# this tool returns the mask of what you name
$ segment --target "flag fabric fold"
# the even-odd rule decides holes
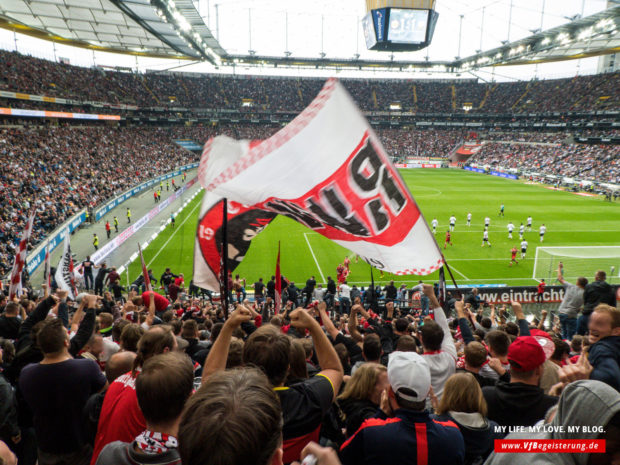
[[[49,240],[46,246],[46,251],[44,261],[44,278],[49,290],[50,290],[51,293],[51,266],[50,251],[50,247]]]
[[[255,144],[219,136],[206,145],[199,170],[199,180],[207,192],[204,197],[225,198],[246,208],[288,216],[357,254],[373,267],[399,275],[409,274],[426,275],[441,268],[443,258],[432,234],[410,192],[367,122],[351,98],[337,80],[330,79],[312,103],[289,124],[269,139]]]
[[[25,264],[27,253],[27,247],[33,227],[36,210],[33,208],[29,216],[21,237],[15,256],[10,280],[9,295],[9,299],[11,300],[17,296],[20,296],[22,291],[22,272]]]
[[[73,299],[77,296],[77,291],[75,283],[74,266],[70,243],[70,233],[68,229],[65,232],[63,253],[59,262],[55,275],[55,280],[59,289],[66,290],[68,291],[68,298]]]

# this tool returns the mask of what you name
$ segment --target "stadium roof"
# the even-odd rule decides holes
[[[37,37],[71,45],[97,50],[148,56],[191,59],[205,59],[213,62],[225,52],[212,35],[195,8],[191,0],[178,0],[174,2],[166,0],[151,2],[147,0],[1,0],[0,5],[0,26]],[[182,23],[177,22],[175,18],[181,18]]]

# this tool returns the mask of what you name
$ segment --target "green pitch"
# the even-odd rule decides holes
[[[449,218],[453,213],[457,220],[452,242],[444,252],[458,285],[479,284],[533,285],[537,282],[532,279],[535,253],[538,246],[620,246],[620,205],[595,197],[584,197],[567,192],[550,190],[537,185],[453,169],[400,170],[429,225],[435,216],[439,222],[436,239],[442,249]],[[266,281],[274,274],[278,241],[281,242],[281,272],[290,280],[303,284],[313,274],[320,283],[328,276],[336,277],[336,268],[348,254],[352,260],[349,283],[366,284],[370,279],[370,267],[362,261],[356,263],[350,252],[288,218],[278,217],[254,240],[244,262],[234,271],[251,283],[261,277]],[[144,251],[145,261],[158,278],[167,266],[176,273],[183,272],[188,284],[192,275],[194,242],[201,196],[197,196],[176,219],[176,227],[164,230]],[[565,261],[565,276],[583,274],[591,280],[599,266],[609,272],[614,265],[616,277],[620,268],[620,258],[579,262],[573,266],[570,260]],[[533,217],[533,229],[524,235],[530,246],[525,260],[520,259],[519,226],[529,215]],[[411,276],[395,276],[385,272],[382,279],[378,270],[374,270],[375,281],[384,283],[392,279],[410,284],[422,279],[437,280],[437,272],[426,278]],[[485,215],[490,217],[489,240],[493,246],[481,247]],[[138,259],[129,268],[131,282],[141,273]],[[519,248],[518,265],[510,266],[510,250],[513,246]],[[548,228],[542,245],[539,241],[538,228],[543,222]],[[507,225],[510,220],[516,226],[512,241],[508,238]],[[466,227],[466,214],[472,212],[472,226]],[[498,216],[501,203],[505,203],[505,217]],[[617,277],[610,282],[618,282]]]

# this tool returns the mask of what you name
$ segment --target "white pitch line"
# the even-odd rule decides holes
[[[187,216],[182,223],[180,223],[179,227],[175,227],[175,229],[171,236],[169,238],[158,251],[151,259],[147,266],[147,268],[149,267],[161,252],[163,250],[164,250],[167,245],[174,236],[179,230],[182,225],[191,217],[191,213],[192,213],[201,205],[199,201],[196,205],[190,212]]]
[[[304,233],[304,237],[310,250],[312,256],[314,260],[320,275],[321,275],[322,282],[326,282],[325,278],[323,274],[318,261],[316,257],[312,247],[307,237],[308,233]]]
[[[461,272],[453,266],[450,266],[451,270],[452,269],[462,276],[465,280],[469,280],[470,279],[466,277],[468,276],[466,276]]]

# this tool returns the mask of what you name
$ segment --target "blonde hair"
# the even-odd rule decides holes
[[[439,415],[452,411],[467,413],[479,413],[485,417],[487,413],[487,405],[478,382],[474,376],[470,373],[455,373],[445,382],[443,393],[437,411]]]
[[[599,304],[594,308],[594,312],[606,314],[610,316],[611,320],[611,324],[612,328],[616,328],[620,327],[620,311],[615,307],[605,304]]]
[[[383,372],[387,372],[387,368],[381,364],[369,362],[359,366],[351,378],[346,384],[343,393],[337,399],[342,400],[350,398],[360,400],[369,400],[373,394],[379,375]]]

